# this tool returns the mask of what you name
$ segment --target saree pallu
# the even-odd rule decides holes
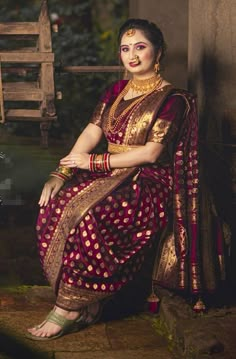
[[[128,151],[135,146],[142,146],[149,140],[174,147],[174,169],[171,161],[166,161],[164,155],[155,165],[145,165],[134,168],[115,169],[108,173],[93,173],[78,170],[74,177],[46,207],[40,209],[36,227],[41,264],[47,279],[54,289],[57,296],[57,305],[65,309],[76,310],[83,306],[113,294],[134,278],[147,258],[148,253],[167,225],[174,206],[175,214],[174,218],[176,239],[175,248],[180,258],[180,286],[191,286],[196,292],[200,287],[200,280],[197,270],[198,266],[197,203],[198,188],[196,118],[188,123],[191,98],[183,91],[176,91],[170,86],[166,86],[163,91],[155,91],[147,96],[126,114],[116,131],[110,131],[107,125],[109,107],[127,82],[122,80],[106,92],[96,109],[91,122],[102,127],[109,143],[108,152],[115,153]],[[168,99],[173,95],[179,95],[186,104],[186,109],[182,115],[167,119],[159,117],[162,107],[168,108]],[[186,160],[183,164],[182,155],[189,151],[190,166],[186,175]],[[188,271],[187,264],[191,264],[190,278],[182,275]],[[130,102],[123,101],[119,109],[120,113]],[[187,208],[185,201],[187,193],[189,197]],[[188,135],[188,143],[182,139]]]

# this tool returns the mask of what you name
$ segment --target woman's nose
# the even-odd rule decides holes
[[[134,49],[130,49],[129,54],[129,59],[132,60],[135,58],[135,50]]]

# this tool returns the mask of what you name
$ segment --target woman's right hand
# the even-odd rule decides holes
[[[60,190],[64,184],[64,181],[56,177],[50,177],[48,181],[46,182],[44,186],[38,203],[40,207],[46,206],[48,204],[49,200],[55,197],[55,196]]]

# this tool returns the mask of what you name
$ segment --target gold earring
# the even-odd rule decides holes
[[[158,61],[157,63],[155,63],[154,67],[154,71],[157,73],[159,73],[160,69],[160,65]]]

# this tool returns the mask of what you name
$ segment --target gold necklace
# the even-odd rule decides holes
[[[159,73],[158,75],[155,74],[154,76],[148,79],[132,79],[131,82],[131,89],[137,92],[147,92],[152,90],[157,87],[162,83],[162,79]]]
[[[155,86],[151,86],[149,90],[150,91],[145,92],[142,96],[138,96],[136,100],[135,100],[121,112],[121,114],[116,117],[115,114],[117,107],[124,97],[128,92],[132,85],[133,84],[131,84],[133,80],[130,80],[125,87],[120,93],[112,105],[109,112],[107,126],[108,130],[112,133],[116,133],[117,128],[120,121],[125,115],[148,95],[155,90],[158,90],[162,83],[163,79],[159,76],[158,77],[158,81],[155,81]],[[146,80],[138,80],[141,81],[148,81]],[[157,78],[156,74],[155,76],[155,80]]]

